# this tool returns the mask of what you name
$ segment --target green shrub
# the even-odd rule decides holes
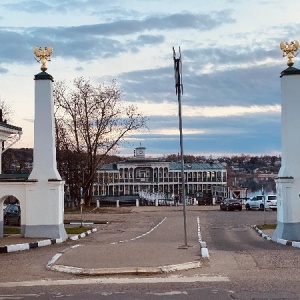
[[[257,225],[257,228],[261,230],[270,230],[268,229],[273,230],[273,229],[275,230],[277,225],[275,224],[266,224],[264,225]]]

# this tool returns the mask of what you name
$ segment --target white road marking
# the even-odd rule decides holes
[[[110,244],[114,245],[112,244],[124,243],[136,240],[151,233],[154,230],[160,225],[168,218],[166,216],[164,219],[151,229],[147,232],[141,235],[128,240],[126,240],[115,242],[110,243]]]
[[[75,244],[77,245],[74,245],[70,247],[59,252],[53,256],[49,262],[48,262],[46,267],[49,268],[51,268],[52,265],[56,263],[55,262],[62,256],[62,254],[66,252],[70,249],[72,249],[83,246],[84,245],[79,244]]]
[[[37,294],[23,294],[7,295],[1,295],[0,293],[0,300],[8,299],[12,300],[10,299],[23,299],[25,297],[34,297],[36,298],[40,296]]]
[[[175,275],[168,277],[158,277],[124,278],[111,277],[107,278],[90,278],[92,277],[82,279],[62,280],[48,280],[32,281],[10,282],[0,282],[0,288],[15,288],[16,286],[21,287],[48,286],[53,286],[76,285],[104,284],[134,284],[169,283],[184,283],[207,282],[228,282],[230,281],[228,277],[219,275],[211,275],[213,276],[205,275],[200,275],[189,277]]]
[[[149,295],[164,296],[182,295],[187,295],[189,294],[185,291],[181,292],[183,291],[170,291],[172,292],[158,293],[146,293]]]

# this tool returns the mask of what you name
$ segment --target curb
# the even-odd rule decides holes
[[[198,231],[198,240],[200,247],[200,254],[202,258],[210,259],[209,258],[209,254],[208,249],[206,244],[207,243],[203,241],[201,236],[201,232],[200,219],[198,215],[197,219]]]
[[[98,230],[94,227],[93,229],[83,233],[82,234],[70,237],[66,240],[60,239],[62,238],[56,239],[48,239],[35,242],[28,243],[24,243],[12,245],[8,245],[6,246],[0,247],[0,253],[7,253],[21,251],[28,250],[55,244],[61,243],[68,240],[72,240],[74,241],[85,237]]]
[[[47,264],[46,267],[49,270],[61,272],[76,275],[100,276],[123,275],[151,275],[166,274],[172,272],[179,271],[183,271],[197,268],[201,267],[201,261],[195,261],[178,264],[161,266],[155,267],[141,267],[105,268],[85,268],[69,266],[55,264],[63,254],[70,250],[82,246],[78,244],[70,247],[59,252],[55,255],[52,258]],[[143,235],[147,234],[153,230],[163,222],[167,218],[165,218],[148,232]],[[206,243],[202,242],[200,245],[206,247]],[[140,236],[133,239],[132,240],[142,237]],[[207,254],[202,256],[208,256],[208,250]],[[199,235],[200,233],[200,226],[199,228]]]
[[[87,231],[79,235],[74,236],[67,238],[74,241],[85,237],[91,234],[92,233],[97,231],[97,229],[95,228],[92,229]]]
[[[103,275],[101,276],[110,275],[154,275],[168,273],[178,271],[188,270],[197,268],[201,266],[201,263],[198,261],[183,263],[184,264],[162,266],[156,267],[137,267],[115,268],[106,268],[90,269],[74,267],[67,266],[61,265],[53,265],[55,261],[59,259],[62,254],[63,253],[59,253],[53,257],[51,261],[49,261],[46,267],[50,270],[55,271],[76,275],[81,275],[96,276]]]
[[[267,240],[272,241],[273,241],[272,238],[267,235],[255,225],[253,227],[257,232],[260,236]]]
[[[270,237],[267,235],[255,225],[253,227],[257,232],[257,233],[265,239],[270,241],[278,243],[282,245],[285,245],[300,248],[300,242],[293,241],[281,239],[274,240]]]

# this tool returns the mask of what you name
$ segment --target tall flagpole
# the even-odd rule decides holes
[[[187,248],[188,246],[187,242],[186,209],[185,187],[184,167],[184,163],[183,144],[182,121],[181,97],[182,93],[183,95],[182,74],[182,68],[181,51],[179,46],[179,58],[176,58],[176,55],[174,47],[173,48],[174,69],[175,73],[175,83],[176,95],[178,95],[178,105],[179,125],[180,139],[181,161],[181,171],[182,193],[182,197],[181,197],[183,204],[184,229],[184,245],[183,247]]]

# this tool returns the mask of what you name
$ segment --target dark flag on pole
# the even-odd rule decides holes
[[[179,58],[176,58],[176,55],[174,47],[173,48],[174,68],[175,76],[175,81],[176,95],[181,93],[183,94],[182,76],[182,66],[181,53],[180,46],[179,49]]]

